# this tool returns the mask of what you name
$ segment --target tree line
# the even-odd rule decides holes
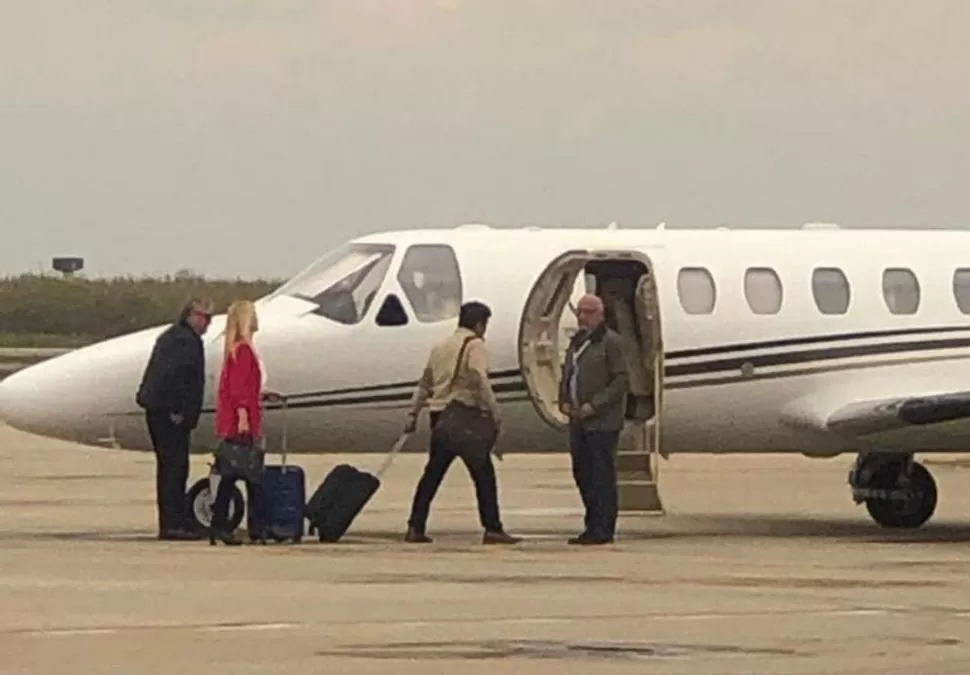
[[[153,326],[172,322],[187,299],[198,296],[212,298],[218,312],[224,311],[232,301],[242,299],[254,300],[265,295],[280,285],[282,280],[209,279],[193,275],[181,275],[158,278],[121,277],[108,279],[67,278],[50,275],[25,274],[13,277],[0,278],[0,347],[74,347]]]

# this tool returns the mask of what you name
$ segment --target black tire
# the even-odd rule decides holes
[[[200,532],[208,532],[211,522],[211,511],[209,499],[209,481],[208,477],[195,482],[186,494],[188,518],[190,525]],[[234,486],[230,502],[228,518],[229,531],[235,530],[240,524],[245,514],[245,500],[238,486]]]
[[[936,483],[930,472],[920,464],[913,463],[910,488],[913,497],[907,501],[878,499],[871,498],[866,500],[867,511],[876,523],[887,528],[914,529],[921,526],[931,518],[937,505],[938,494]],[[888,476],[884,479],[877,475],[873,483],[885,489],[890,489],[894,486]]]

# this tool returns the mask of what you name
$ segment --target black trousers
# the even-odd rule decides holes
[[[584,429],[581,425],[573,423],[570,428],[570,450],[573,476],[585,508],[585,532],[592,537],[609,539],[614,538],[618,511],[618,494],[615,452],[619,437],[620,431],[595,431]]]
[[[191,429],[184,425],[178,425],[173,422],[167,412],[147,411],[146,416],[147,425],[156,456],[156,498],[158,514],[158,525],[160,533],[188,529],[186,487],[189,470],[189,452]]]
[[[436,441],[433,435],[428,459],[422,476],[417,485],[408,522],[409,527],[420,533],[424,533],[432,502],[444,478],[452,463],[458,456],[447,447]],[[481,464],[472,464],[462,458],[475,485],[480,523],[486,531],[501,532],[503,528],[500,517],[496,474],[490,452]],[[436,426],[440,413],[431,412],[431,430]]]
[[[231,475],[220,477],[213,508],[211,526],[213,530],[224,532],[228,529],[228,512],[233,488],[239,479]],[[247,494],[247,529],[251,535],[265,533],[266,527],[262,484],[245,481]]]

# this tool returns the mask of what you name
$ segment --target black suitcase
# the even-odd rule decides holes
[[[342,538],[354,520],[381,486],[381,478],[405,443],[409,435],[404,434],[398,440],[388,454],[376,475],[365,472],[347,464],[342,464],[333,468],[311,497],[306,506],[305,515],[309,522],[308,535],[317,534],[321,542],[334,543]]]

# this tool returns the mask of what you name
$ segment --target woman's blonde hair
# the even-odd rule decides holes
[[[227,312],[224,342],[224,357],[227,359],[234,355],[237,346],[242,342],[250,343],[256,328],[256,315],[254,303],[246,299],[232,303]]]

